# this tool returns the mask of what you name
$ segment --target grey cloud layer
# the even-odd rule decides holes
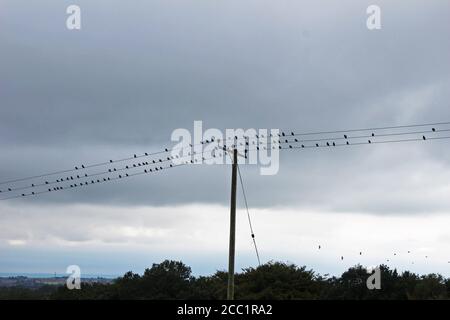
[[[3,151],[0,160],[0,176],[6,179],[28,174],[38,173],[145,151],[169,139],[171,131],[180,127],[192,128],[193,120],[203,120],[206,127],[231,128],[235,127],[292,128],[304,131],[449,120],[450,116],[448,105],[450,80],[448,23],[450,8],[448,1],[378,1],[382,9],[383,27],[382,31],[370,32],[365,27],[365,10],[371,1],[226,1],[210,3],[199,1],[163,1],[137,2],[133,5],[120,1],[79,1],[82,11],[82,32],[67,32],[64,22],[67,2],[0,1],[0,144]],[[255,168],[244,171],[252,205],[321,207],[334,211],[352,211],[376,213],[433,212],[448,209],[448,201],[444,195],[448,174],[450,154],[445,150],[446,142],[439,142],[429,146],[356,148],[351,151],[315,152],[282,155],[281,171],[276,177],[260,177]],[[37,202],[109,203],[129,205],[149,204],[164,205],[201,202],[228,204],[229,173],[226,167],[176,168],[163,174],[83,191],[62,193],[31,200]]]

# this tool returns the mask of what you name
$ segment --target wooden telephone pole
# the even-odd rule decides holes
[[[237,176],[237,167],[238,163],[237,158],[237,148],[233,148],[233,153],[232,175],[231,194],[230,217],[230,227],[229,250],[229,258],[228,275],[228,279],[227,300],[234,300],[234,277],[235,255],[235,240],[236,218],[236,198]]]

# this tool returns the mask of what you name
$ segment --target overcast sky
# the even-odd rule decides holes
[[[450,3],[446,0],[420,1],[311,0],[167,1],[125,1],[111,0],[47,1],[0,0],[0,181],[109,160],[157,150],[169,145],[171,133],[178,128],[192,129],[194,120],[202,120],[204,128],[285,128],[304,132],[449,121],[450,51]],[[450,277],[450,156],[449,141],[283,152],[278,175],[261,177],[256,166],[241,166],[262,261],[283,260],[313,268],[321,273],[337,274],[356,263],[371,265],[382,263],[418,272],[439,272]],[[137,272],[164,258],[179,259],[192,266],[196,274],[210,273],[227,267],[230,166],[191,166],[88,188],[0,202],[0,272],[64,272],[67,265],[78,264],[85,273],[120,274],[129,270]],[[256,265],[242,198],[239,193],[237,252],[237,268]],[[66,7],[72,4],[80,5],[82,29],[73,31],[66,29]],[[367,30],[367,7],[373,3],[381,6],[382,30]]]

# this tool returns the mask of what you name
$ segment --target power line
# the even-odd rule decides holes
[[[381,134],[377,134],[373,133],[369,135],[350,136],[348,135],[341,136],[335,137],[330,137],[314,139],[304,139],[300,140],[296,139],[290,141],[301,142],[309,142],[330,141],[341,140],[360,139],[367,138],[384,137],[403,136],[408,135],[427,134],[429,133],[450,132],[450,129],[434,129],[434,130],[406,132],[389,133]],[[291,136],[296,136],[296,134],[295,134]],[[287,136],[288,139],[290,137],[288,136]],[[281,137],[281,138],[285,138],[286,137]]]
[[[421,131],[416,131],[376,134],[373,132],[369,135],[350,136],[346,135],[335,137],[329,137],[313,139],[305,139],[299,140],[296,138],[289,141],[289,137],[295,136],[299,135],[292,132],[290,136],[286,136],[285,133],[280,134],[278,143],[316,142],[327,141],[347,140],[378,137],[388,137],[409,135],[418,134],[427,134],[432,131],[435,134],[441,132],[448,132],[450,129],[438,129],[432,128],[431,130]],[[5,193],[32,188],[39,186],[56,184],[65,181],[74,180],[73,176],[66,176],[68,177],[57,179],[51,182],[46,181],[42,183],[37,183],[26,186],[18,187],[10,187],[0,191],[0,193]],[[133,160],[144,157],[148,157],[152,155],[168,152],[167,150],[162,152],[157,152],[150,154],[147,153],[142,156],[133,155],[133,157],[121,159],[115,161],[111,160],[107,163],[102,163],[102,165],[111,164],[128,160]],[[111,168],[107,171],[100,172],[88,175],[84,174],[85,177],[102,175],[114,171],[119,171],[128,169],[128,166],[121,169]],[[153,159],[153,163],[170,161],[175,158],[172,156],[164,160],[158,159]],[[97,165],[83,166],[79,172],[88,168],[92,168],[101,165],[97,163]],[[243,139],[246,141],[252,137],[244,137],[235,140],[235,144]],[[198,154],[197,152],[193,151],[188,153],[189,156]],[[211,143],[215,141],[212,137],[211,141],[207,139],[205,143]],[[183,150],[187,148],[174,148],[173,150]],[[34,178],[47,176],[45,175],[41,175],[39,176],[34,176]],[[217,139],[218,145],[223,140]],[[141,164],[144,164],[148,165],[148,161]],[[264,144],[261,140],[258,144]],[[83,177],[76,175],[78,179]],[[280,140],[282,135],[284,140]],[[69,171],[76,171],[80,169],[77,169]],[[252,144],[256,144],[254,140]],[[246,142],[247,146],[250,143]],[[244,144],[240,143],[241,147]],[[225,143],[223,147],[226,147]],[[22,178],[17,180],[23,180]],[[276,140],[273,141],[275,144]],[[188,148],[193,148],[193,146]]]
[[[251,233],[251,237],[253,242],[259,266],[261,265],[259,253],[258,248],[256,242],[255,235],[253,229],[250,215],[248,205],[245,189],[241,173],[239,164],[237,164],[238,173],[242,190],[244,201],[246,208],[247,215],[250,229]]]
[[[300,133],[296,134],[300,136],[313,135],[327,134],[338,133],[353,132],[372,131],[379,130],[396,129],[407,128],[422,127],[429,126],[446,125],[450,125],[450,122],[433,122],[435,123],[415,124],[406,125],[394,126],[390,126],[378,127],[366,128],[352,129],[344,130],[326,131],[306,132]],[[285,130],[283,132],[288,132],[291,130]]]
[[[121,168],[112,167],[105,171],[87,174],[87,173],[82,174],[87,168],[91,168],[95,166],[85,166],[80,170],[77,169],[80,174],[73,176],[68,176],[51,181],[46,181],[42,183],[37,183],[21,187],[11,187],[4,190],[0,190],[0,193],[6,193],[20,190],[24,190],[40,186],[57,184],[63,182],[78,179],[80,179],[102,175],[114,172],[119,172],[125,170],[131,169],[133,167],[156,164],[174,160],[177,159],[181,159],[195,156],[196,155],[204,153],[203,150],[201,153],[193,151],[189,152],[187,156],[181,157],[176,156],[176,157],[171,156],[166,158],[157,158],[144,162],[135,163],[130,165],[127,165]],[[126,158],[129,160],[133,160],[144,157],[142,156],[138,156],[131,158]],[[113,164],[124,160],[123,158],[122,160],[113,162],[106,164]],[[144,156],[150,156],[150,154]],[[76,171],[75,169],[70,171]]]
[[[41,195],[42,194],[58,191],[67,190],[77,188],[84,186],[103,184],[107,182],[112,182],[141,175],[154,173],[168,169],[186,165],[185,163],[181,164],[172,165],[172,164],[168,166],[155,168],[149,170],[145,169],[144,171],[111,177],[104,178],[100,179],[92,180],[87,179],[81,182],[74,183],[70,185],[66,185],[61,187],[50,188],[46,190],[33,192],[26,194],[22,194],[16,195],[9,197],[0,199],[0,201],[7,200],[24,197]]]
[[[118,163],[133,160],[140,158],[153,156],[156,155],[189,148],[193,148],[197,146],[214,142],[215,140],[213,137],[210,141],[209,139],[198,144],[192,144],[188,147],[172,148],[165,148],[164,150],[150,153],[147,152],[140,155],[135,154],[131,156],[123,158],[96,163],[88,165],[78,165],[71,169],[62,170],[49,172],[47,173],[10,180],[0,182],[0,185],[2,185],[10,183],[19,182],[51,176],[61,174],[69,173],[102,166],[109,165],[113,163]]]
[[[291,142],[286,146],[282,146],[283,143],[279,143],[278,149],[282,150],[297,149],[327,148],[351,146],[356,146],[374,144],[387,144],[391,143],[414,142],[428,140],[445,140],[450,139],[450,136],[431,137],[427,138],[425,136],[421,138],[403,139],[391,140],[375,141],[369,140],[366,142],[354,142],[346,141],[346,143],[337,143],[329,144],[331,143],[321,144],[318,143],[295,145],[301,142]],[[196,163],[192,159],[191,162],[186,161],[185,163],[176,165],[170,164],[169,166],[161,167],[157,167],[153,169],[145,170],[136,174],[130,174],[120,175],[117,177],[108,179],[102,178],[104,179],[91,180],[90,182],[86,181],[80,185],[87,185],[107,182],[129,177],[140,175],[174,167]],[[41,192],[32,192],[28,194],[22,194],[0,199],[1,200],[6,200],[28,196],[38,195],[44,193],[71,188],[73,187],[58,187]],[[221,153],[218,156],[214,155],[212,157],[206,158],[202,157],[203,162],[204,161],[223,156]],[[259,146],[253,149],[248,148],[248,151],[252,151],[259,150]],[[89,176],[80,178],[81,179],[93,178]],[[80,184],[75,184],[73,185],[77,186]],[[272,148],[276,148],[273,145]],[[67,184],[67,181],[63,182]],[[205,152],[200,153],[204,154]]]
[[[140,175],[149,174],[168,169],[197,163],[197,159],[189,161],[184,161],[184,163],[174,164],[172,163],[161,167],[162,162],[167,162],[169,159],[158,162],[142,164],[139,166],[127,167],[106,172],[102,172],[94,174],[82,176],[76,179],[82,180],[81,182],[70,180],[71,181],[64,180],[56,183],[57,184],[66,184],[63,186],[59,187],[47,188],[46,190],[20,194],[0,199],[0,201],[24,197],[40,195],[41,194],[64,190],[67,190],[80,187],[108,182],[112,182]],[[94,176],[103,175],[109,173],[116,173],[120,171],[137,169],[144,166],[155,166],[152,168],[147,169],[134,173],[128,173],[122,174],[112,177],[112,176],[94,179],[91,178]],[[208,158],[202,157],[202,161],[207,161],[222,156],[222,151],[218,156],[214,154]],[[51,183],[39,185],[48,187]],[[196,153],[196,155],[207,153],[205,151],[200,153]],[[191,156],[187,156],[177,159],[180,160]],[[56,184],[53,181],[52,184]],[[37,184],[35,187],[39,187]],[[16,191],[16,189],[11,191]],[[73,182],[70,184],[67,183]]]
[[[347,140],[367,138],[400,136],[418,134],[426,134],[430,131],[414,131],[412,132],[403,132],[380,134],[375,135],[373,132],[371,135],[347,136],[347,135],[336,137],[330,137],[314,139],[304,139],[300,140],[296,139],[290,140],[289,139],[279,140],[278,143],[294,143],[315,142],[328,141]],[[4,190],[0,190],[0,193],[6,193],[14,191],[24,190],[40,186],[56,184],[65,181],[74,180],[73,176],[67,176],[50,182],[46,181],[42,183],[37,183],[21,187],[11,187]],[[92,177],[109,173],[113,171],[122,171],[130,168],[126,166],[120,169],[111,168],[106,171],[99,172],[91,174],[86,174],[76,175],[77,179],[88,177]],[[172,156],[163,160],[159,159],[153,159],[153,163],[170,161],[175,158]],[[432,133],[446,132],[450,131],[450,129],[433,129]],[[144,156],[137,156],[130,158],[125,158],[128,160],[135,160]],[[147,161],[142,163],[138,163],[139,166],[149,164]],[[114,161],[115,163],[124,161],[126,159],[122,159]],[[192,155],[198,154],[193,150]],[[114,162],[104,163],[107,164],[113,164]],[[244,138],[236,139],[238,140],[246,139]],[[152,154],[147,154],[145,156],[149,156]],[[136,167],[136,163],[132,165]],[[217,144],[220,144],[219,139]],[[259,143],[263,145],[263,142]],[[91,169],[93,166],[89,166]],[[191,153],[187,154],[191,155]]]
[[[412,142],[416,142],[426,140],[443,140],[450,139],[450,136],[445,136],[443,137],[438,137],[422,138],[400,139],[396,140],[374,141],[363,142],[349,143],[350,144],[344,143],[339,143],[341,144],[336,143],[335,145],[315,145],[289,146],[290,149],[297,149],[320,148],[340,147],[351,146],[365,145],[372,144],[384,144],[395,143]]]
[[[450,131],[450,129],[437,129],[434,127],[429,130],[376,134],[373,132],[368,135],[360,135],[354,136],[345,134],[342,136],[337,136],[313,139],[306,139],[300,140],[292,137],[296,135],[293,131],[289,137],[283,132],[276,138],[272,137],[271,141],[265,142],[259,141],[255,150],[259,150],[261,144],[266,144],[261,147],[266,150],[271,144],[274,149],[277,144],[279,149],[299,149],[303,148],[307,149],[321,147],[339,147],[353,145],[396,143],[425,140],[438,140],[449,139],[450,137],[446,136],[429,136],[428,133],[437,134]],[[172,155],[171,157],[155,159],[145,162],[136,163],[119,168],[114,167],[104,171],[88,174],[86,173],[74,176],[69,176],[53,181],[48,181],[15,188],[11,187],[6,190],[0,190],[0,193],[6,194],[10,192],[20,191],[33,188],[45,187],[57,185],[71,181],[96,177],[112,173],[116,173],[144,166],[156,165],[164,162],[176,160]],[[416,134],[427,134],[419,138],[390,140],[376,141],[381,137],[390,137],[410,135]],[[211,140],[207,140],[200,144],[208,144],[216,141],[218,145],[213,150],[220,148],[226,151],[227,145],[219,145],[223,140],[211,138]],[[180,162],[181,159],[191,157],[190,163],[194,163],[192,157],[199,155],[205,155],[203,148],[201,152],[188,152],[188,156],[177,158]],[[238,142],[245,138],[245,147],[249,146],[248,137],[244,137],[236,139],[233,148],[237,146]],[[142,156],[135,155],[131,158],[125,158],[130,160],[152,155],[147,153]],[[3,199],[8,199],[23,196],[22,195],[5,198]],[[174,148],[170,150],[181,150],[187,148]],[[334,141],[342,141],[343,139],[346,143],[337,143]],[[415,127],[419,125],[412,125],[410,126],[400,126],[403,127]],[[358,140],[365,138],[369,139],[363,142]],[[31,192],[30,195],[35,195],[37,192]],[[384,129],[393,127],[381,127]],[[194,148],[191,144],[189,148]],[[203,156],[201,160],[206,160]],[[115,162],[110,162],[107,164],[112,164]],[[84,165],[83,170],[87,169]],[[52,188],[58,190],[58,187]],[[356,130],[364,130],[362,129],[353,129]],[[166,148],[164,152],[168,152]],[[252,144],[255,145],[255,140]],[[326,143],[321,143],[326,140]],[[244,144],[240,143],[241,147]]]
[[[120,162],[128,161],[139,158],[152,156],[183,149],[183,148],[174,148],[170,149],[166,148],[163,150],[151,153],[146,153],[139,155],[135,154],[132,156],[119,159],[106,161],[87,165],[74,166],[74,168],[70,169],[55,171],[42,174],[4,181],[0,181],[0,185],[11,183],[19,182],[51,176],[60,174],[64,174],[86,169],[107,165]],[[293,136],[306,136],[310,135],[333,134],[341,133],[371,131],[380,130],[395,129],[408,128],[443,125],[449,125],[450,122],[433,122],[435,123],[416,124],[397,126],[393,126],[377,127],[330,131],[322,131],[310,132],[296,133],[291,130]],[[191,148],[207,143],[211,143],[216,140],[212,137],[211,140],[207,139],[197,144],[188,146]],[[285,135],[285,130],[280,135]]]

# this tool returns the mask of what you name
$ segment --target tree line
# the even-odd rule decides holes
[[[261,300],[266,299],[294,299],[357,300],[380,299],[388,300],[441,299],[450,299],[450,280],[438,274],[418,275],[408,271],[399,273],[396,269],[392,270],[386,265],[380,265],[381,277],[381,290],[368,290],[366,282],[369,275],[364,267],[357,265],[348,269],[339,277],[322,276],[307,268],[281,262],[270,262],[255,268],[247,268],[235,275],[235,299]],[[227,273],[223,271],[217,271],[214,275],[194,277],[190,267],[178,261],[167,260],[147,268],[141,276],[130,271],[109,284],[102,284],[98,283],[88,284],[83,283],[81,290],[69,290],[64,286],[53,288],[47,286],[34,290],[22,288],[0,288],[0,299],[87,299],[91,300],[104,299],[198,299],[205,300],[225,299],[227,290]]]

